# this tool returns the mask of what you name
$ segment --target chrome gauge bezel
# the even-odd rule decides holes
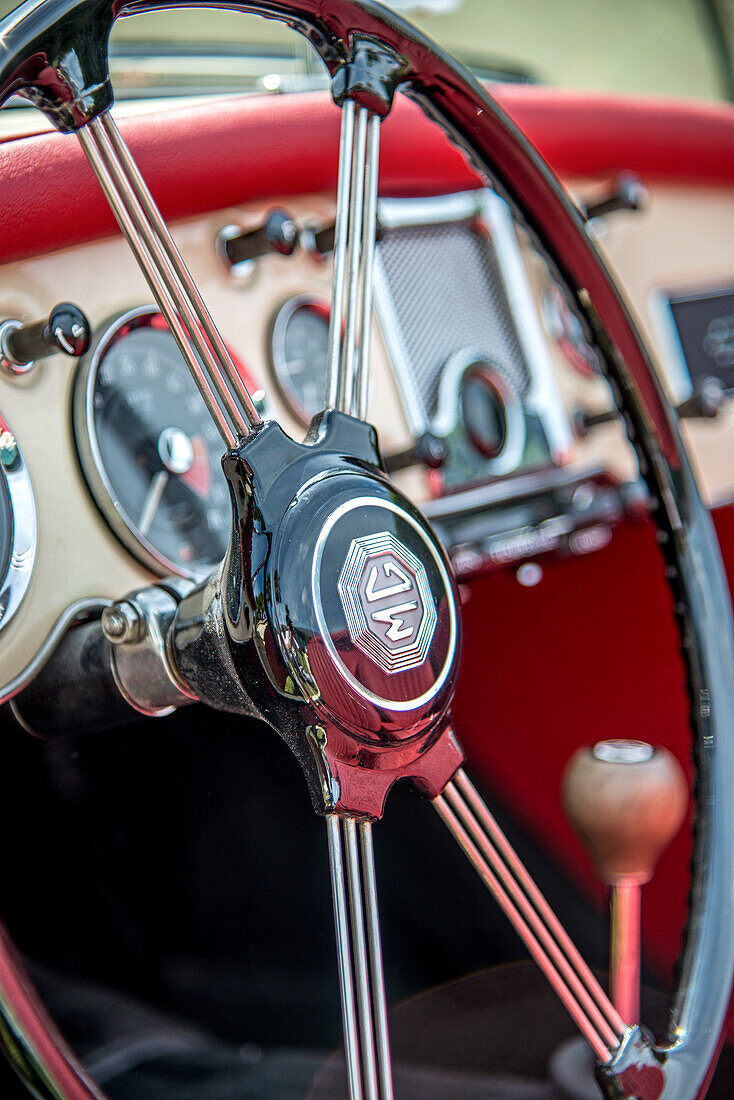
[[[0,612],[0,630],[4,629],[18,610],[29,588],[37,553],[38,537],[38,525],[35,499],[28,469],[16,438],[16,457],[10,468],[0,464],[0,475],[4,478],[8,494],[12,525],[12,534],[8,566],[0,584],[0,606],[5,603],[5,610]],[[4,418],[0,417],[0,427],[14,435]]]
[[[462,390],[465,379],[476,368],[481,367],[504,404],[505,430],[502,447],[493,458],[482,457],[483,469],[487,476],[499,476],[513,473],[521,464],[525,448],[527,435],[525,411],[522,399],[504,373],[492,363],[492,358],[478,349],[463,349],[448,359],[442,374],[439,391],[437,412],[433,421],[433,430],[440,438],[448,438],[460,427],[469,439],[462,415]]]
[[[120,330],[128,326],[142,328],[161,312],[157,306],[150,304],[133,308],[112,318],[96,334],[89,352],[80,362],[74,383],[73,406],[73,425],[77,451],[84,476],[96,505],[113,533],[128,551],[142,564],[155,574],[163,576],[171,574],[197,580],[210,572],[209,568],[189,570],[163,555],[140,530],[121,504],[105,470],[98,443],[94,411],[94,392],[98,371],[105,354],[119,336]]]
[[[285,338],[288,325],[296,313],[303,308],[312,308],[324,316],[328,323],[331,309],[330,304],[324,297],[310,293],[303,293],[287,298],[276,311],[271,322],[268,339],[268,360],[270,372],[279,394],[293,416],[306,428],[311,423],[312,415],[303,406],[287,381],[284,365],[286,361]],[[324,383],[324,401],[326,390],[326,377]],[[324,368],[326,376],[326,362]]]

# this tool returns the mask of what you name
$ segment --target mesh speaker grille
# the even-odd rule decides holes
[[[395,228],[384,231],[378,247],[412,377],[428,419],[435,415],[441,371],[449,357],[462,349],[473,348],[482,351],[502,370],[521,396],[525,396],[529,383],[529,371],[518,342],[515,327],[492,243],[479,236],[468,221]]]

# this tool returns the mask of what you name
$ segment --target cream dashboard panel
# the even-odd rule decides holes
[[[638,213],[620,212],[604,219],[597,225],[597,240],[660,367],[661,375],[670,396],[674,395],[680,350],[672,346],[670,331],[662,315],[662,301],[668,292],[710,291],[734,286],[734,190],[727,188],[652,185],[647,207]],[[734,500],[734,402],[728,400],[714,420],[682,420],[682,432],[689,445],[705,497],[711,505]],[[573,186],[574,193],[588,195],[590,190],[581,184]]]
[[[34,490],[38,520],[38,547],[31,582],[21,606],[0,634],[0,689],[25,669],[63,611],[74,601],[91,597],[116,598],[154,578],[120,543],[94,504],[78,461],[72,428],[72,398],[77,362],[58,355],[39,364],[24,378],[0,373],[0,412],[13,432],[26,462]],[[216,255],[214,243],[218,230],[227,223],[239,223],[246,229],[259,223],[276,202],[228,210],[174,226],[174,236],[226,341],[268,395],[271,409],[287,430],[299,439],[304,430],[284,405],[269,378],[268,339],[270,320],[284,300],[304,292],[330,298],[331,267],[300,251],[288,259],[270,255],[258,261],[253,279],[233,280]],[[0,268],[0,317],[42,318],[58,300],[71,299],[85,311],[94,330],[129,308],[150,303],[153,297],[122,239],[113,239]],[[376,327],[373,343],[373,391],[381,396],[375,404],[383,445],[387,451],[405,449],[412,442]],[[297,220],[334,221],[333,201],[318,196],[284,203]],[[422,488],[420,477],[411,488]]]
[[[71,422],[72,394],[77,364],[60,356],[41,364],[25,378],[0,377],[0,412],[15,434],[28,467],[35,494],[38,517],[38,548],[32,580],[22,605],[0,635],[0,688],[25,668],[61,613],[75,600],[92,597],[116,598],[154,577],[118,541],[92,500],[77,458]],[[734,285],[734,205],[731,191],[655,187],[645,213],[615,215],[600,226],[599,243],[639,319],[641,328],[666,372],[666,349],[654,308],[661,290]],[[272,411],[296,439],[303,433],[271,382],[268,351],[270,319],[286,299],[301,294],[330,297],[331,264],[317,262],[303,250],[287,259],[271,255],[258,261],[253,279],[234,280],[219,261],[213,244],[219,228],[234,221],[246,229],[258,225],[276,201],[220,212],[176,225],[174,235],[226,340],[268,395]],[[96,329],[126,309],[151,302],[151,295],[125,243],[116,239],[0,268],[0,315],[37,319],[62,297],[79,303]],[[693,422],[684,426],[700,469],[705,493],[710,500],[734,497],[734,408],[726,408],[715,422]],[[393,374],[376,324],[373,341],[373,414],[385,453],[408,447],[412,441]],[[579,466],[607,468],[623,479],[634,476],[634,460],[619,423],[609,423],[576,442],[566,459]],[[560,391],[567,407],[599,411],[610,403],[607,387],[597,379],[582,380],[551,347]],[[298,220],[330,223],[335,215],[331,198],[314,196],[284,203]],[[415,469],[400,476],[402,487],[418,501],[426,497],[426,479]],[[582,182],[571,189],[578,194],[589,194]],[[539,294],[541,271],[533,281]]]

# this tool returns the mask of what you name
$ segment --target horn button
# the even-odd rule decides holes
[[[381,481],[359,478],[359,495],[350,495],[330,510],[316,540],[312,566],[313,608],[318,629],[317,645],[322,645],[334,672],[328,672],[320,660],[322,698],[338,720],[347,718],[344,702],[348,697],[348,722],[355,737],[384,737],[388,727],[394,741],[410,737],[446,703],[444,688],[453,669],[457,637],[457,616],[453,588],[442,554],[422,520],[396,492]]]
[[[223,462],[235,505],[235,534],[221,583],[229,649],[241,681],[260,712],[291,745],[309,777],[315,760],[318,789],[311,788],[317,808],[380,816],[387,790],[399,778],[411,777],[430,795],[436,794],[461,764],[462,756],[449,725],[448,712],[459,664],[460,626],[455,587],[443,549],[424,519],[382,472],[374,428],[333,411],[313,426],[308,444],[293,443],[274,422],[265,426]],[[252,661],[254,651],[261,666],[259,677]]]

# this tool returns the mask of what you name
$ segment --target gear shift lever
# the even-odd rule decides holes
[[[610,966],[611,999],[627,1025],[639,1022],[640,949],[640,887],[651,878],[658,859],[681,825],[688,802],[687,784],[682,770],[676,759],[665,749],[630,740],[609,740],[579,750],[571,760],[564,775],[562,789],[564,806],[570,822],[589,852],[600,877],[611,889],[611,933]]]

